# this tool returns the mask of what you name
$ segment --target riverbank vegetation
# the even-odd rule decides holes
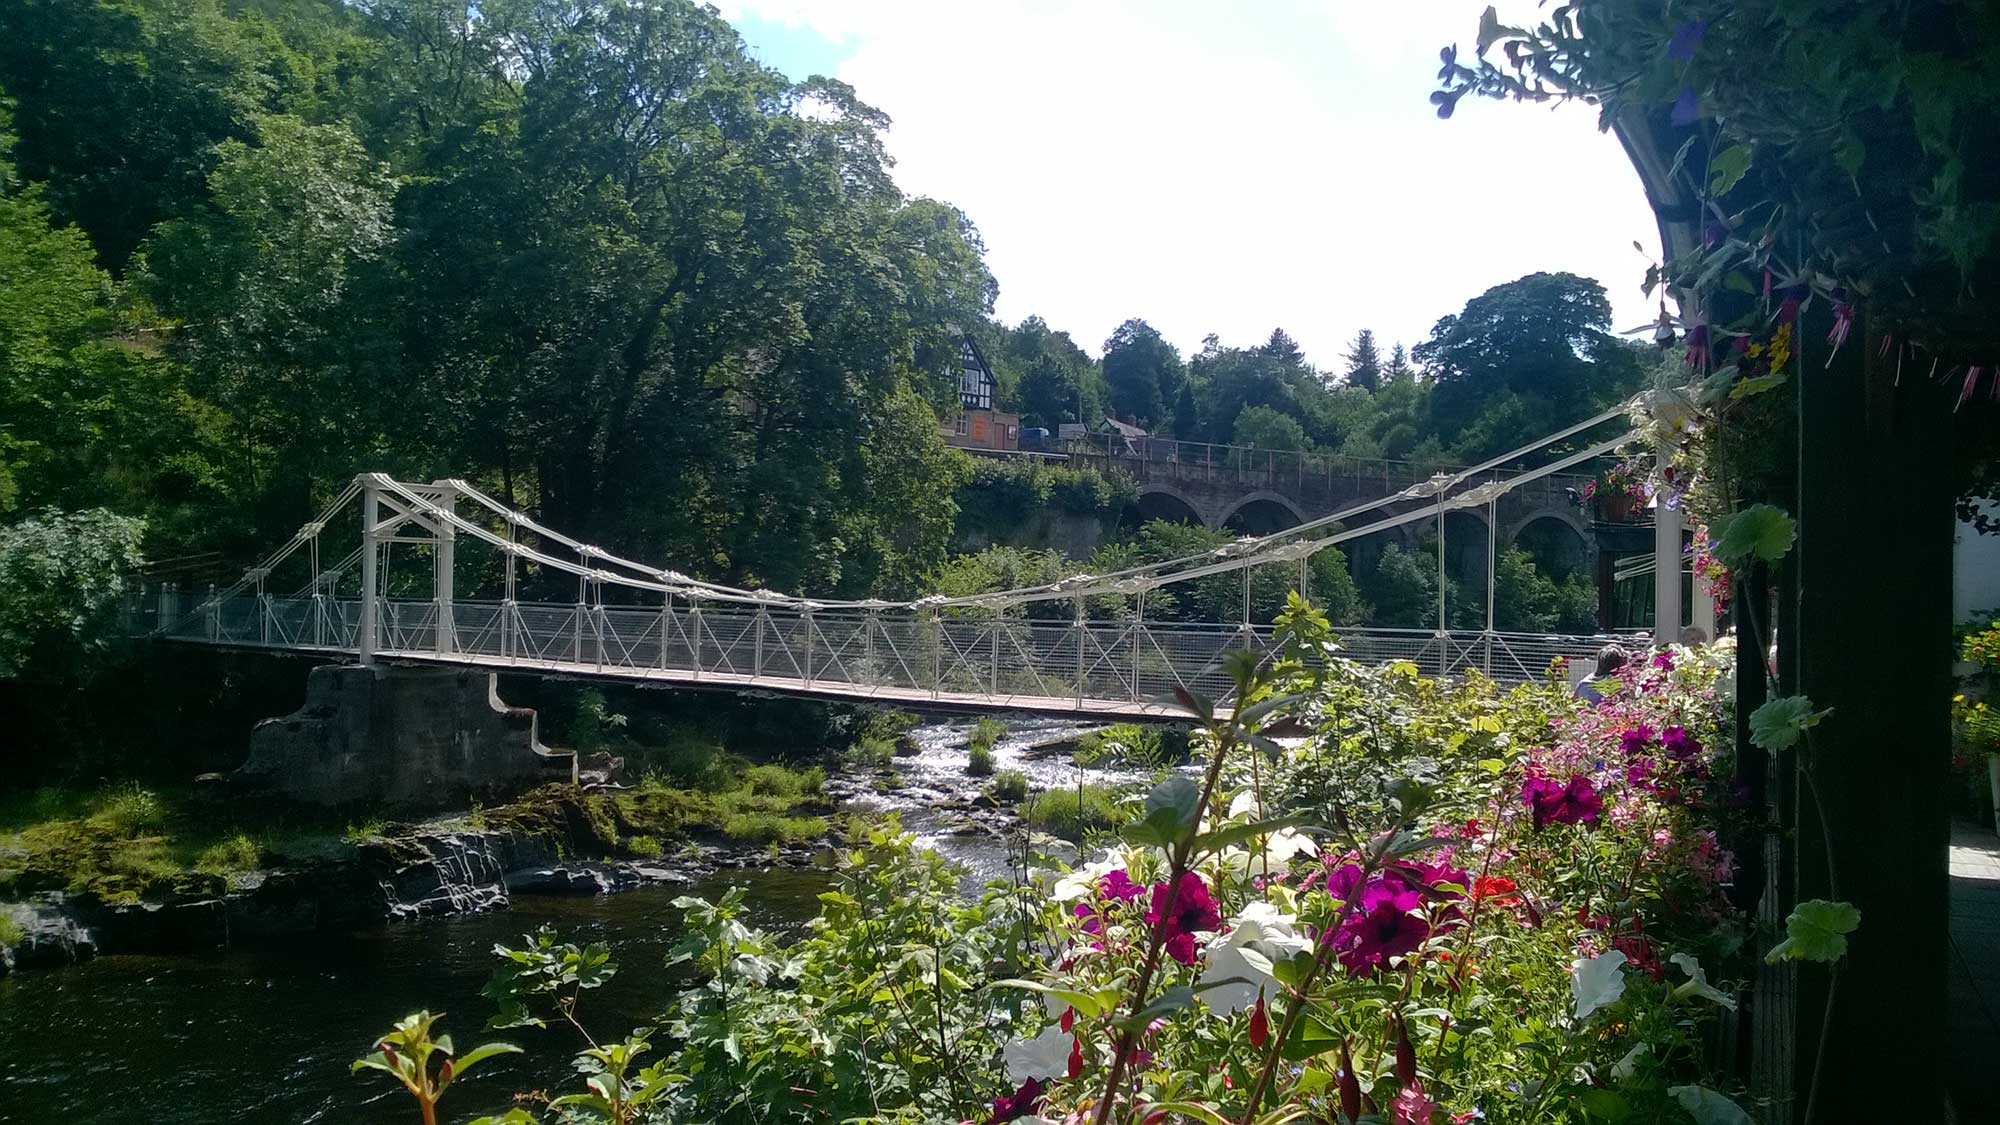
[[[1203,699],[1184,700],[1203,725],[1193,774],[1170,772],[1074,864],[1046,856],[973,898],[957,896],[951,867],[888,824],[852,827],[819,918],[801,941],[781,943],[747,923],[742,900],[683,900],[690,921],[681,951],[699,977],[635,1044],[658,1063],[626,1072],[665,1121],[1265,1120],[1267,1114],[1334,1121],[1740,1121],[1708,1036],[1772,935],[1755,936],[1727,899],[1737,864],[1718,832],[1737,798],[1724,684],[1730,648],[1659,650],[1599,684],[1603,702],[1579,700],[1560,677],[1507,690],[1473,674],[1458,682],[1426,681],[1407,666],[1365,668],[1330,654],[1330,623],[1297,601],[1279,625],[1285,658],[1272,668],[1235,667],[1247,705],[1220,719]],[[1796,926],[1772,958],[1826,955],[1812,928]],[[529,1095],[505,1121],[542,1120],[544,1095]],[[1280,746],[1261,731],[1279,722],[1306,730],[1302,740]]]

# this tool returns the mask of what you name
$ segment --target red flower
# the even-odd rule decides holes
[[[1481,876],[1475,882],[1473,892],[1475,899],[1485,900],[1498,907],[1512,907],[1520,904],[1523,900],[1516,892],[1518,888],[1514,881],[1503,877],[1493,877]]]
[[[1260,990],[1249,1026],[1249,1037],[1252,1047],[1262,1048],[1269,1039],[1269,1022],[1264,995]]]
[[[1067,1077],[1074,1079],[1083,1073],[1084,1063],[1081,1047],[1080,1038],[1073,1038],[1072,1050],[1067,1061]]]
[[[1214,932],[1221,924],[1220,913],[1204,881],[1195,872],[1182,873],[1176,889],[1163,882],[1152,887],[1152,905],[1146,916],[1148,924],[1163,927],[1166,951],[1179,962],[1191,965],[1196,961],[1195,932]],[[1169,914],[1169,896],[1172,900]]]

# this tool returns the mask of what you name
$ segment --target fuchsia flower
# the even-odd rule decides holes
[[[1269,1022],[1264,994],[1260,991],[1248,1028],[1249,1039],[1253,1048],[1262,1048],[1269,1039]]]
[[[1834,320],[1827,340],[1836,349],[1843,346],[1851,332],[1855,319],[1855,311],[1845,288],[1839,288],[1832,293]]]
[[[1534,827],[1540,829],[1551,823],[1582,824],[1596,821],[1603,810],[1603,801],[1588,776],[1578,773],[1565,786],[1547,778],[1532,778],[1525,783],[1522,790],[1524,801],[1532,812]]]
[[[1221,916],[1207,886],[1200,876],[1191,871],[1181,875],[1177,890],[1172,892],[1172,913],[1166,913],[1170,888],[1167,883],[1155,884],[1152,889],[1151,907],[1146,916],[1147,924],[1160,926],[1164,920],[1165,947],[1170,956],[1183,964],[1192,964],[1196,961],[1195,932],[1214,932],[1221,925]]]

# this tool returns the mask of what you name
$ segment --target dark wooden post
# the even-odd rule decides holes
[[[1826,1038],[1815,1111],[1817,1121],[1941,1121],[1947,1046],[1948,877],[1946,856],[1953,522],[1949,403],[1926,379],[1894,385],[1893,363],[1879,363],[1861,326],[1829,363],[1830,314],[1816,301],[1819,312],[1800,323],[1796,388],[1799,405],[1797,592],[1796,690],[1835,712],[1813,732],[1810,767],[1826,817],[1823,827],[1809,789],[1798,792],[1796,899],[1844,898],[1861,908],[1862,920],[1838,973],[1834,1005],[1825,1006],[1832,975],[1822,966],[1806,964],[1799,972],[1795,1116],[1804,1114],[1823,1030]]]

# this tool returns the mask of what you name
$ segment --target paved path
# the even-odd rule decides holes
[[[1958,1123],[2000,1122],[2000,839],[1989,827],[1954,820],[1949,841],[1951,958],[1949,1001],[1953,1050],[1951,1092]]]

